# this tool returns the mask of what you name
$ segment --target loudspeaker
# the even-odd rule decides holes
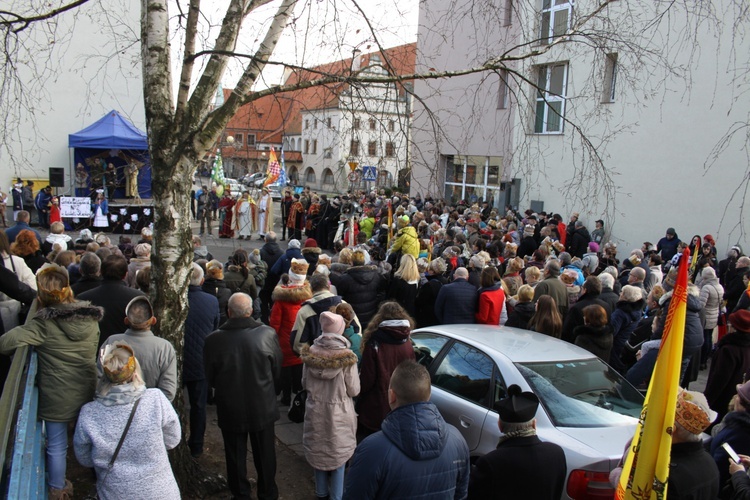
[[[49,185],[52,187],[64,187],[65,183],[64,168],[49,168]]]

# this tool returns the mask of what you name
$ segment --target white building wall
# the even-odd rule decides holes
[[[15,177],[47,179],[49,167],[64,167],[66,171],[66,184],[69,185],[70,165],[72,150],[68,149],[68,134],[76,132],[92,124],[114,108],[140,129],[145,131],[145,116],[142,91],[140,44],[137,40],[138,30],[133,31],[129,26],[139,26],[140,9],[126,3],[108,2],[105,7],[96,3],[85,4],[77,9],[77,15],[66,14],[56,18],[57,25],[53,34],[45,33],[39,49],[34,50],[32,56],[21,58],[32,62],[38,69],[45,65],[53,72],[51,78],[41,81],[22,62],[20,69],[23,85],[31,97],[30,107],[34,109],[33,115],[25,108],[16,121],[4,121],[4,133],[11,137],[9,147],[0,146],[0,185],[5,191]],[[29,30],[30,36],[41,36],[39,31]],[[54,36],[54,44],[45,39]],[[108,59],[114,53],[120,56]]]
[[[650,39],[638,41],[654,50],[653,54],[635,54],[616,47],[595,52],[590,46],[568,44],[518,66],[523,76],[534,82],[540,63],[568,62],[566,119],[580,126],[607,169],[596,169],[572,124],[566,124],[563,134],[543,135],[532,133],[536,94],[530,83],[521,84],[515,91],[514,116],[502,121],[496,108],[475,105],[492,94],[487,85],[492,77],[483,76],[416,84],[416,94],[424,97],[441,127],[437,141],[424,105],[416,104],[414,124],[415,148],[411,157],[415,164],[413,185],[440,195],[445,180],[436,164],[440,154],[496,154],[505,156],[506,178],[521,178],[520,210],[527,208],[532,200],[543,200],[545,210],[559,212],[566,219],[575,210],[591,229],[595,220],[602,217],[623,252],[662,237],[667,227],[675,227],[680,238],[688,241],[693,234],[713,234],[721,256],[735,242],[748,249],[748,225],[741,213],[748,162],[743,137],[728,144],[712,169],[705,171],[715,147],[734,123],[747,123],[748,98],[739,92],[732,65],[733,55],[742,54],[737,63],[742,64],[750,50],[750,40],[734,37],[730,29],[717,32],[711,22],[687,26],[695,17],[672,15]],[[417,71],[432,67],[441,71],[482,61],[485,52],[502,53],[502,46],[474,39],[477,20],[456,22],[449,45],[433,35],[442,21],[440,9],[421,10],[417,52]],[[608,14],[623,39],[636,32],[654,13],[646,2],[613,2]],[[605,55],[609,49],[617,52],[621,70],[614,103],[602,103],[605,87]],[[538,37],[539,17],[528,8],[518,27],[525,40]],[[698,44],[669,45],[691,30],[697,33]],[[511,141],[492,141],[491,132],[499,128],[510,133]],[[717,2],[713,11],[732,17],[729,0]],[[460,94],[461,80],[477,89],[468,96]],[[582,0],[575,4],[580,16],[593,2]],[[671,61],[673,73],[665,72],[665,60]],[[468,52],[475,55],[457,62],[458,56]],[[680,74],[680,65],[690,69]]]

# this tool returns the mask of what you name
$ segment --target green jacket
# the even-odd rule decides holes
[[[359,223],[360,231],[364,232],[367,236],[368,240],[371,238],[374,230],[375,223],[375,219],[372,217],[364,217]]]
[[[10,355],[18,348],[24,345],[34,346],[38,354],[39,419],[57,422],[68,422],[75,419],[81,407],[86,403],[92,401],[97,380],[96,359],[99,334],[99,322],[103,316],[103,309],[92,305],[88,302],[77,301],[70,304],[62,304],[41,309],[23,325],[14,328],[0,337],[0,353]]]
[[[420,247],[420,243],[418,238],[416,229],[412,226],[406,226],[398,231],[396,239],[390,251],[394,253],[401,249],[402,255],[409,254],[413,255],[415,259],[419,257]]]

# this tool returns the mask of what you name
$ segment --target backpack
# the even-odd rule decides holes
[[[342,302],[341,296],[334,296],[314,302],[308,301],[302,304],[302,308],[306,305],[312,308],[314,314],[310,315],[305,321],[302,332],[293,331],[290,340],[293,347],[298,333],[300,343],[305,344],[312,345],[315,339],[319,337],[322,333],[322,329],[319,318],[321,313],[326,311],[331,312],[335,312],[336,307]]]
[[[207,195],[205,191],[201,191],[201,194],[197,197],[197,201],[198,205],[206,205]]]

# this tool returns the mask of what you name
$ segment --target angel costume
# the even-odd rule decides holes
[[[109,223],[107,218],[108,210],[108,203],[106,199],[97,199],[94,205],[95,213],[93,222],[93,226],[99,228],[105,228],[109,226]]]
[[[235,227],[239,234],[239,239],[251,239],[252,233],[255,229],[255,225],[257,206],[255,202],[251,196],[248,193],[246,197],[240,197],[235,206]]]
[[[269,193],[265,190],[259,201],[259,234],[263,239],[266,233],[271,231],[273,227],[273,204],[272,199]]]

